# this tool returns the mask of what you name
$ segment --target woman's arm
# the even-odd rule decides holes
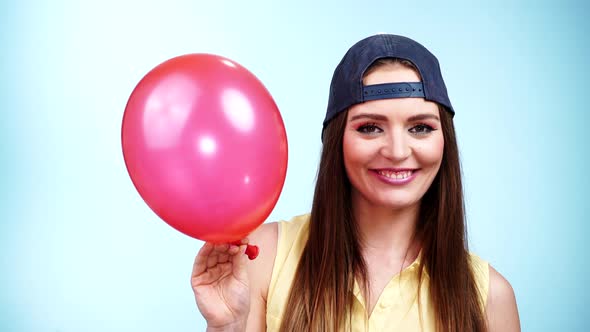
[[[489,268],[489,289],[486,307],[486,312],[488,323],[488,328],[490,332],[517,332],[521,331],[517,306],[514,292],[509,282],[497,271],[490,265]]]

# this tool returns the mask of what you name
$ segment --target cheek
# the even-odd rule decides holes
[[[343,138],[343,155],[345,163],[346,164],[353,162],[354,160],[358,158],[358,150],[357,145],[354,139],[351,138],[350,135],[345,134]]]
[[[375,147],[371,144],[365,141],[351,137],[347,137],[346,134],[343,141],[343,149],[344,159],[345,163],[349,166],[357,165],[363,165],[367,163],[374,157],[375,151]]]
[[[439,166],[442,160],[444,149],[444,140],[441,134],[438,136],[434,137],[430,140],[420,142],[416,149],[416,157],[424,167],[436,166],[437,167]]]

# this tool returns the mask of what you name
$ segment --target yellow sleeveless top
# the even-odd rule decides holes
[[[417,275],[418,258],[399,274],[393,277],[382,292],[371,314],[367,317],[364,301],[357,283],[353,291],[355,299],[351,313],[352,331],[356,332],[396,331],[412,332],[417,331],[434,331],[434,314],[428,300],[428,276],[424,274],[420,294],[420,306],[418,306],[417,295],[418,280]],[[268,332],[278,331],[283,317],[286,303],[299,260],[307,240],[309,225],[309,214],[294,217],[290,222],[282,221],[278,223],[278,236],[277,251],[267,297],[266,323]],[[471,253],[471,262],[480,294],[482,303],[486,304],[489,284],[489,268],[488,263]]]

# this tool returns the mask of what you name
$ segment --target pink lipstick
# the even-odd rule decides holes
[[[387,184],[394,185],[404,185],[409,183],[415,178],[417,173],[418,173],[419,169],[399,168],[388,168],[386,169],[371,169],[370,172],[379,180]]]

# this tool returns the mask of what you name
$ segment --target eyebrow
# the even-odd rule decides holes
[[[364,114],[360,114],[353,116],[350,120],[351,122],[356,120],[366,118],[378,121],[386,121],[387,119],[387,117],[379,114],[375,114],[363,113]]]
[[[424,120],[428,119],[432,119],[440,122],[440,120],[438,116],[433,114],[419,114],[417,115],[412,116],[407,120],[410,122]]]
[[[353,116],[350,120],[350,122],[360,119],[366,118],[369,119],[377,121],[387,121],[387,117],[379,114],[363,113],[364,114],[360,114]],[[425,114],[420,114],[414,115],[408,118],[407,121],[410,122],[419,121],[428,119],[432,119],[440,122],[440,120],[438,116],[433,114],[429,114],[423,113]]]

